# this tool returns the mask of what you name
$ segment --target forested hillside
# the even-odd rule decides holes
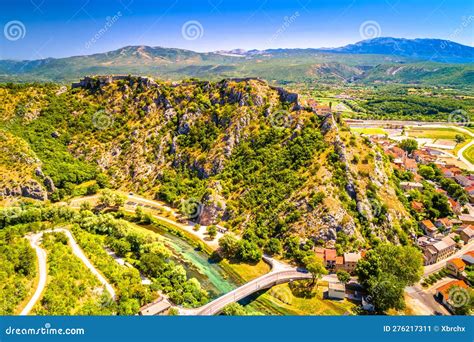
[[[94,194],[101,188],[114,188],[135,192],[164,201],[203,225],[220,224],[242,236],[247,250],[244,259],[257,259],[259,254],[251,251],[285,252],[288,258],[302,259],[314,244],[334,246],[341,250],[355,250],[388,239],[395,242],[407,243],[407,236],[414,228],[394,189],[388,160],[366,140],[351,133],[337,117],[318,115],[296,94],[269,85],[264,81],[256,79],[228,79],[217,82],[189,80],[178,83],[158,82],[148,78],[132,77],[89,77],[69,88],[52,85],[4,85],[1,92],[4,105],[1,109],[1,131],[4,138],[18,143],[3,145],[2,167],[10,169],[9,179],[3,182],[1,190],[4,200],[20,196],[53,201],[66,200],[72,196]]]

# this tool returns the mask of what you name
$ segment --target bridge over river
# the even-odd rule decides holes
[[[223,308],[229,304],[236,302],[260,290],[270,288],[276,285],[288,282],[295,280],[308,279],[312,278],[311,274],[307,272],[291,266],[283,264],[271,258],[265,257],[263,259],[272,266],[272,270],[268,273],[257,278],[229,292],[201,307],[192,309],[182,308],[178,308],[180,315],[215,315],[222,311]]]

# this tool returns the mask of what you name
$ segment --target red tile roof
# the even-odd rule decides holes
[[[425,208],[424,207],[423,203],[415,201],[412,201],[411,203],[411,207],[416,211],[421,211]]]
[[[406,158],[405,162],[404,163],[405,167],[411,169],[415,169],[417,168],[417,164],[415,160],[410,158]]]
[[[454,280],[438,288],[437,289],[438,292],[442,293],[442,294],[446,301],[447,300],[449,299],[449,292],[452,287],[456,286],[461,288],[468,289],[468,285],[462,280]]]
[[[460,258],[455,258],[448,261],[448,262],[454,265],[458,269],[463,270],[466,265],[466,263]]]
[[[431,229],[436,230],[436,228],[433,223],[429,220],[424,220],[421,222],[427,229]]]
[[[458,206],[459,204],[459,203],[451,198],[448,198],[448,202],[449,202],[452,208],[454,208]]]
[[[328,261],[336,261],[337,253],[335,249],[326,249],[325,252],[325,260]]]

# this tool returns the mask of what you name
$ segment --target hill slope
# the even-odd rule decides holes
[[[108,186],[141,193],[167,202],[202,224],[220,223],[240,234],[252,245],[265,248],[273,238],[282,241],[290,258],[299,258],[304,248],[316,242],[349,250],[366,247],[377,239],[398,241],[407,237],[401,227],[407,225],[409,215],[398,200],[390,179],[390,164],[375,147],[349,132],[331,116],[318,116],[301,102],[299,96],[256,79],[227,79],[219,82],[187,81],[178,83],[156,82],[148,78],[124,77],[86,78],[72,89],[61,89],[52,85],[20,86],[5,86],[10,101],[18,104],[2,113],[2,129],[26,145],[37,155],[39,171],[24,169],[31,180],[44,185],[50,199],[59,200],[75,195],[96,192],[98,187]],[[29,115],[26,103],[42,103],[39,115]],[[5,198],[11,195],[6,186],[1,190]],[[21,180],[28,182],[23,173]]]

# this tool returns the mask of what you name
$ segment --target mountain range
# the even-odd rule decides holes
[[[183,49],[145,46],[128,46],[109,52],[63,58],[51,58],[20,61],[0,60],[0,81],[42,81],[71,82],[86,75],[103,74],[127,74],[146,75],[171,80],[195,77],[211,80],[233,77],[260,77],[275,83],[302,82],[343,83],[362,83],[373,82],[382,83],[469,85],[474,82],[474,48],[446,40],[432,39],[407,39],[383,37],[363,41],[337,48],[329,48],[246,50],[239,49],[201,53]]]

